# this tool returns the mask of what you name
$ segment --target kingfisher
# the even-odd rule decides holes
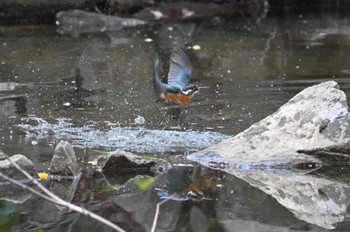
[[[200,87],[196,85],[190,85],[190,81],[193,70],[189,57],[185,53],[180,47],[177,47],[172,50],[170,67],[168,75],[168,83],[164,83],[160,80],[157,68],[159,64],[159,60],[157,59],[154,66],[153,81],[155,93],[157,98],[156,102],[172,103],[181,105],[188,104],[191,100],[193,96],[201,90],[209,89],[209,87]]]
[[[203,192],[203,183],[201,183],[201,180],[193,180],[187,175],[187,171],[177,168],[171,168],[166,174],[165,181],[166,181],[165,185],[161,188],[155,188],[158,196],[162,199],[168,199],[176,201],[186,201],[190,200],[194,201],[211,200],[209,196]]]

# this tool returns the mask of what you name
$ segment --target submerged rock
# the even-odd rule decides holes
[[[50,174],[52,175],[67,176],[71,176],[75,177],[80,175],[80,168],[76,158],[75,153],[70,143],[66,141],[62,141],[56,146],[55,150],[54,155],[51,162],[50,169]]]
[[[208,166],[212,163],[223,163],[225,168],[241,168],[245,169],[260,168],[286,168],[301,167],[305,164],[311,165],[311,168],[316,168],[327,163],[332,162],[332,159],[319,159],[304,151],[325,148],[331,146],[338,146],[338,148],[350,142],[350,129],[349,125],[350,119],[345,93],[340,90],[338,84],[333,81],[328,81],[305,89],[290,100],[275,113],[256,123],[246,130],[235,136],[199,152],[192,154],[188,158],[199,162]]]
[[[59,12],[56,16],[57,22],[56,20],[57,28],[58,32],[65,34],[73,34],[90,33],[99,32],[114,31],[118,31],[123,28],[128,27],[132,27],[146,24],[146,22],[141,20],[129,18],[122,18],[115,16],[106,15],[98,13],[94,13],[80,10],[71,10],[69,11],[65,11]]]
[[[97,163],[97,167],[101,169],[103,173],[112,174],[136,174],[134,175],[143,174],[147,174],[154,175],[165,171],[169,169],[171,165],[163,159],[151,158],[143,158],[139,156],[132,153],[119,150],[115,150],[117,151],[112,152],[107,155],[102,155],[98,158]]]

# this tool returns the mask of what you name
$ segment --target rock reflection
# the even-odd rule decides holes
[[[230,170],[229,173],[247,182],[252,186],[261,190],[276,199],[281,205],[285,207],[296,216],[296,217],[309,223],[317,225],[327,229],[335,229],[337,223],[341,222],[344,220],[350,200],[350,187],[349,185],[338,180],[330,179],[323,177],[318,177],[313,174],[304,175],[299,173],[275,172],[271,172],[259,170],[242,171],[236,170]]]
[[[68,202],[71,202],[76,192],[80,179],[80,175],[72,179],[58,179],[50,181],[50,188],[51,192]],[[57,208],[61,210],[67,208],[56,204]]]

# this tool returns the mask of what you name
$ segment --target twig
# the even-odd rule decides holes
[[[9,181],[31,192],[36,195],[56,204],[67,207],[68,208],[73,211],[77,212],[94,219],[117,231],[121,232],[125,232],[125,230],[124,230],[115,224],[104,218],[88,210],[70,203],[60,198],[54,194],[46,188],[29,174],[28,172],[23,169],[14,161],[8,158],[7,158],[11,163],[17,169],[36,185],[39,188],[43,191],[46,195],[43,194],[30,187],[23,184],[1,173],[0,172],[0,176]]]
[[[55,203],[55,201],[51,198],[45,195],[30,187],[10,177],[0,172],[0,177],[1,177],[6,180],[24,189],[29,191],[34,194],[42,198],[51,202]]]
[[[152,226],[151,231],[152,232],[154,232],[155,231],[158,219],[160,207],[163,203],[167,202],[170,199],[165,199],[157,203],[156,208],[156,210]]]

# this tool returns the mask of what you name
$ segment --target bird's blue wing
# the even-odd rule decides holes
[[[181,48],[178,47],[173,50],[171,57],[171,62],[169,71],[168,76],[168,84],[171,85],[180,85],[181,87],[185,87],[189,85],[191,76],[192,74],[193,68],[188,57]]]

